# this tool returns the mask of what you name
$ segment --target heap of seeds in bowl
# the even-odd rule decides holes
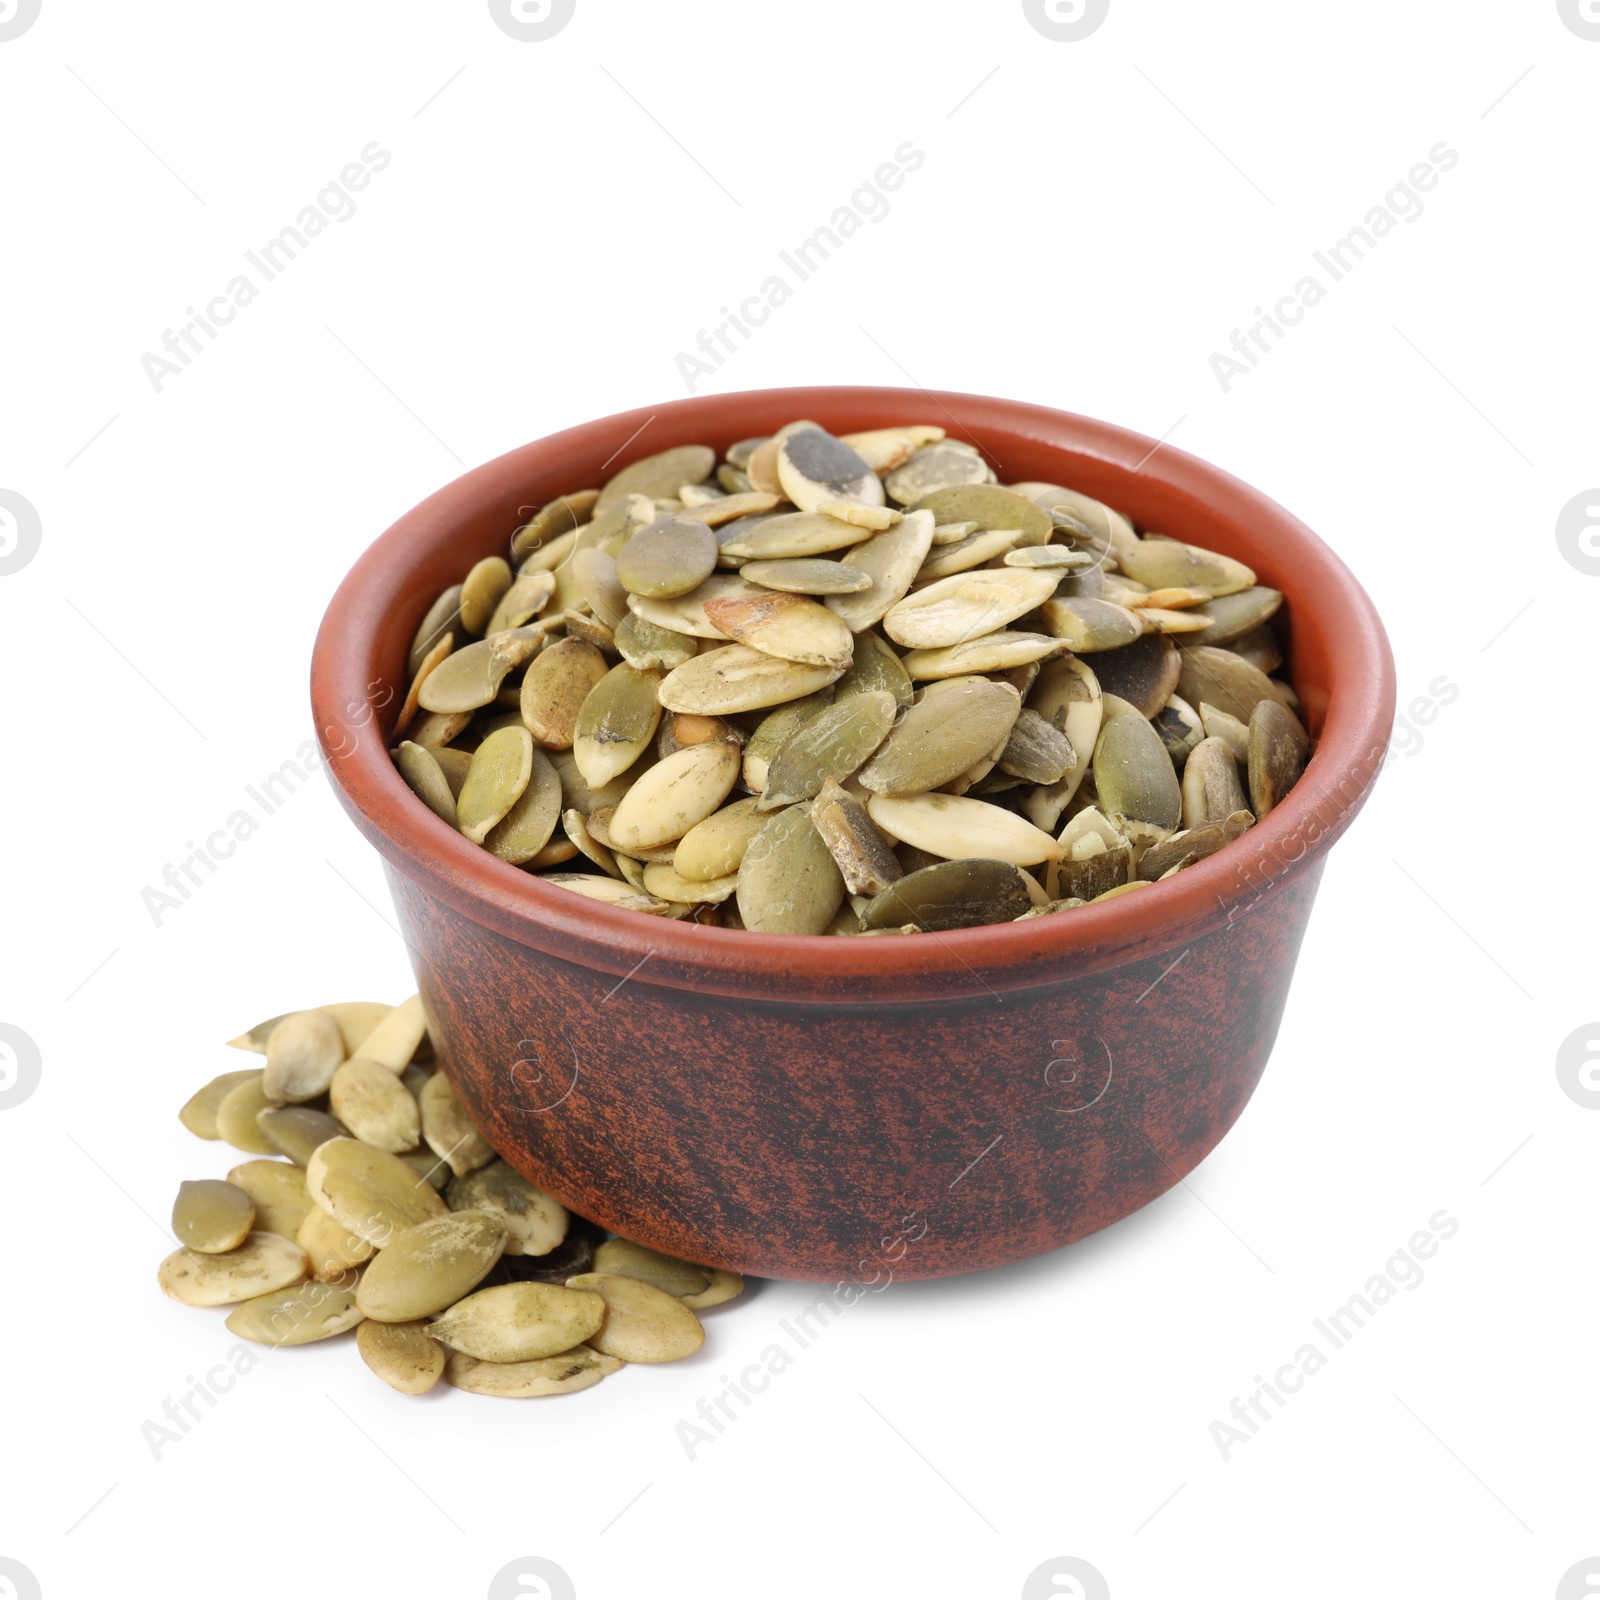
[[[194,1307],[229,1307],[225,1325],[236,1337],[271,1346],[307,1345],[354,1330],[357,1350],[372,1372],[404,1394],[424,1394],[439,1380],[483,1396],[529,1398],[585,1390],[626,1364],[656,1364],[691,1356],[705,1340],[698,1312],[735,1298],[744,1286],[739,1274],[666,1256],[575,1216],[503,1161],[471,1125],[444,1075],[434,1071],[420,998],[396,1006],[350,1001],[272,1018],[229,1043],[265,1056],[261,1069],[227,1072],[201,1088],[178,1113],[185,1127],[203,1139],[226,1142],[248,1157],[221,1178],[183,1182],[173,1206],[172,1227],[180,1246],[160,1264],[158,1281],[168,1296]]]
[[[953,929],[1054,913],[1147,886],[1223,848],[1279,803],[1311,753],[1270,622],[1284,598],[1236,559],[1134,525],[1115,509],[1065,486],[1030,481],[1002,486],[978,449],[935,426],[908,425],[837,437],[803,419],[726,451],[687,444],[631,464],[604,484],[556,498],[434,601],[416,632],[392,755],[407,784],[442,820],[501,859],[568,890],[642,913],[759,932],[853,935]]]

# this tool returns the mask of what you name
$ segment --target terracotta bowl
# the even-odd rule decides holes
[[[441,1064],[484,1134],[512,1164],[578,1212],[659,1249],[766,1277],[878,1284],[993,1267],[1057,1248],[1115,1222],[1171,1188],[1209,1153],[1243,1111],[1269,1056],[1327,852],[1361,806],[1383,759],[1394,710],[1393,660],[1374,606],[1338,558],[1286,510],[1216,467],[1117,427],[1041,407],[978,396],[882,388],[797,388],[682,400],[585,424],[527,445],[462,476],[401,518],[359,559],[330,604],[315,647],[310,686],[318,734],[341,802],[383,857]],[[452,831],[409,793],[386,754],[410,638],[429,603],[554,494],[598,483],[637,458],[686,441],[725,446],[803,416],[839,432],[925,420],[979,444],[1003,481],[1060,481],[1111,503],[1145,528],[1193,540],[1241,559],[1287,595],[1286,657],[1317,747],[1305,775],[1282,804],[1238,843],[1150,889],[1057,917],[936,935],[868,939],[761,935],[646,917],[579,897],[496,860]]]

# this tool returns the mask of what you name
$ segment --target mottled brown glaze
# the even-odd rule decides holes
[[[1286,511],[1217,469],[1132,433],[1046,409],[979,397],[883,389],[797,389],[682,401],[595,422],[537,442],[468,474],[405,516],[362,557],[330,605],[313,658],[312,702],[330,773],[347,811],[384,856],[440,1059],[475,1119],[506,1158],[579,1212],[655,1247],[755,1274],[813,1280],[927,1278],[998,1265],[1065,1245],[1129,1214],[1187,1175],[1237,1120],[1269,1056],[1326,852],[1362,804],[1386,748],[1394,705],[1393,661],[1371,603],[1336,557]],[[1004,481],[1062,481],[1118,505],[1142,527],[1187,538],[1243,559],[1288,596],[1288,665],[1319,746],[1302,780],[1274,812],[1236,844],[1160,884],[1081,911],[999,927],[874,940],[756,935],[643,917],[567,894],[472,847],[414,800],[387,759],[384,736],[399,705],[404,652],[426,605],[480,556],[498,551],[529,508],[675,443],[726,444],[808,415],[839,432],[930,419],[982,446]]]

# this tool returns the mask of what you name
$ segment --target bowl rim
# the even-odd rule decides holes
[[[402,516],[359,557],[330,601],[314,644],[310,688],[317,738],[339,799],[395,875],[514,942],[623,979],[735,997],[804,1003],[875,1004],[978,997],[1074,979],[1162,953],[1232,923],[1315,867],[1362,806],[1383,763],[1393,722],[1396,674],[1385,630],[1369,597],[1335,553],[1291,512],[1222,469],[1160,441],[1111,424],[1030,403],[955,392],[891,387],[812,386],[735,392],[669,401],[577,425],[521,446],[459,476]],[[933,410],[946,422],[1076,458],[1075,470],[1136,477],[1171,500],[1270,534],[1305,593],[1293,604],[1290,622],[1315,612],[1321,632],[1340,641],[1316,747],[1303,776],[1282,802],[1232,845],[1161,883],[1062,915],[937,934],[867,941],[722,929],[646,916],[582,897],[499,860],[461,836],[416,800],[389,758],[382,709],[398,701],[377,665],[377,638],[419,553],[433,550],[489,504],[515,505],[525,514],[529,483],[542,478],[571,490],[577,467],[619,441],[647,440],[611,451],[607,472],[702,432],[719,447],[732,441],[727,422],[752,411],[795,417],[817,414],[839,431],[891,424]],[[563,491],[545,488],[530,504]]]

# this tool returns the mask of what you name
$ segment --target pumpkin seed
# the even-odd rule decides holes
[[[1058,530],[1081,529],[1086,539],[1100,548],[1119,552],[1138,543],[1138,537],[1127,518],[1103,503],[1077,491],[1054,485],[1028,485],[1034,492],[1027,496],[1038,506],[1052,515]]]
[[[1125,700],[1144,718],[1153,718],[1176,690],[1180,673],[1179,650],[1162,634],[1149,634],[1131,643],[1099,652],[1095,655],[1094,670],[1103,694],[1118,696]]]
[[[749,740],[744,753],[742,776],[747,787],[759,794],[765,789],[771,760],[786,741],[833,703],[835,692],[830,686],[786,703],[763,718]]]
[[[236,1185],[220,1180],[205,1179],[182,1182],[172,1210],[172,1230],[179,1242],[188,1249],[204,1254],[215,1254],[233,1250],[243,1243],[254,1227],[255,1207],[250,1195]]]
[[[944,439],[945,429],[930,425],[915,425],[865,431],[840,436],[840,442],[852,449],[878,474],[886,474],[907,462],[919,447]]]
[[[570,1221],[568,1213],[561,1203],[534,1185],[503,1160],[497,1160],[471,1173],[451,1179],[446,1196],[453,1211],[481,1211],[498,1217],[506,1232],[505,1254],[514,1257],[524,1255],[542,1257],[555,1250],[567,1236]]]
[[[1226,647],[1265,674],[1274,673],[1282,664],[1282,654],[1277,641],[1270,628],[1262,625],[1227,643]],[[1286,685],[1276,684],[1275,691],[1281,697]]]
[[[1045,628],[1076,653],[1098,653],[1130,644],[1144,633],[1144,621],[1134,611],[1106,600],[1068,597],[1050,600],[1042,607]]]
[[[696,639],[726,640],[728,636],[711,620],[706,610],[706,603],[713,599],[756,599],[771,592],[733,573],[715,573],[689,593],[669,600],[660,600],[634,595],[628,601],[630,612],[663,628],[692,636]]]
[[[1094,773],[1097,792],[1106,817],[1131,837],[1152,842],[1179,828],[1183,804],[1174,767],[1159,736],[1144,717],[1135,713],[1109,717],[1094,748]]]
[[[897,643],[918,648],[939,648],[958,644],[989,634],[1042,604],[1054,592],[1057,580],[1052,573],[1001,568],[954,575],[934,582],[910,594],[892,607],[882,619],[885,632]]]
[[[912,679],[931,680],[999,671],[1043,660],[1060,653],[1063,647],[1056,638],[1027,632],[998,631],[963,643],[941,648],[913,649],[902,660],[902,665]]]
[[[599,490],[589,489],[558,497],[547,504],[513,535],[510,548],[511,561],[524,564],[542,553],[548,552],[553,542],[573,535],[578,528],[590,520],[599,497]]]
[[[1063,733],[1033,710],[1023,708],[1017,715],[998,763],[1002,771],[1035,784],[1055,784],[1075,764],[1076,756],[1072,745]]]
[[[603,549],[589,548],[575,551],[572,561],[572,580],[597,625],[610,631],[627,613],[627,593],[618,580],[615,559]],[[570,614],[566,619],[569,635],[573,630],[574,618]]]
[[[330,1138],[340,1136],[346,1129],[331,1115],[302,1105],[267,1108],[257,1114],[257,1124],[274,1150],[298,1166],[304,1167],[317,1146]]]
[[[1050,570],[1065,573],[1098,571],[1090,554],[1060,545],[1037,545],[1009,550],[1003,557],[1003,564],[1014,567]]]
[[[593,645],[604,652],[615,653],[614,633],[608,625],[586,609],[582,611],[570,610],[563,613],[560,620],[565,628],[567,637],[575,638]]]
[[[892,838],[945,859],[991,858],[1023,867],[1055,859],[1062,853],[1055,839],[1021,817],[989,802],[945,794],[920,794],[901,797],[873,794],[866,803],[870,817]]]
[[[1015,546],[1020,535],[1017,529],[980,530],[959,541],[942,545],[935,543],[928,558],[918,572],[915,583],[921,585],[982,566],[987,562],[1003,557]]]
[[[500,1218],[488,1211],[458,1210],[403,1231],[384,1248],[362,1276],[354,1298],[364,1316],[383,1322],[410,1322],[443,1312],[477,1288],[500,1258],[508,1237]]]
[[[751,561],[787,560],[821,556],[862,544],[861,529],[839,518],[816,512],[797,512],[766,518],[740,532],[720,545],[721,554]]]
[[[530,741],[531,768],[526,786],[507,812],[480,841],[491,854],[514,865],[531,864],[550,842],[563,808],[560,780],[544,752]]]
[[[446,1380],[453,1386],[470,1393],[501,1398],[530,1398],[572,1393],[591,1387],[622,1367],[621,1361],[582,1344],[558,1355],[541,1359],[515,1362],[481,1362],[455,1351],[449,1354],[445,1369]]]
[[[623,589],[633,594],[651,598],[668,599],[687,594],[712,574],[718,556],[718,543],[705,521],[670,515],[657,520],[632,535],[616,562],[616,576]]]
[[[869,931],[910,925],[921,931],[940,932],[1013,920],[1031,907],[1032,901],[1023,872],[1009,861],[973,857],[942,861],[918,870],[883,888],[861,913],[861,925]]]
[[[1151,720],[1176,768],[1181,771],[1189,755],[1205,735],[1200,716],[1188,702],[1173,694]]]
[[[693,880],[682,877],[670,863],[653,863],[643,866],[642,885],[645,892],[677,905],[715,905],[727,900],[735,891],[738,878],[733,874],[707,880]]]
[[[467,713],[492,702],[505,678],[515,664],[495,641],[504,636],[497,635],[468,644],[456,651],[431,671],[420,687],[418,698],[421,706],[431,713]],[[417,728],[412,728],[412,737],[417,739]]]
[[[702,483],[711,473],[716,461],[715,452],[702,445],[684,445],[647,457],[624,468],[609,480],[600,491],[595,507],[596,515],[632,495],[665,498],[675,496],[682,485]]]
[[[494,826],[506,816],[528,785],[533,771],[534,742],[526,728],[518,723],[492,732],[473,754],[471,765],[457,804],[459,830],[472,842],[481,844]]]
[[[726,525],[751,515],[768,513],[784,502],[780,495],[747,489],[740,492],[708,497],[693,503],[685,500],[683,511],[679,514],[686,520],[697,521],[710,528]]]
[[[362,1038],[351,1054],[382,1064],[398,1075],[422,1049],[426,1038],[426,1020],[420,995],[413,995],[396,1007],[388,1008],[382,1016]]]
[[[750,842],[764,825],[766,818],[756,811],[757,797],[753,796],[724,806],[686,831],[676,845],[671,865],[678,877],[692,883],[711,882],[736,873]]]
[[[759,446],[768,442],[768,435],[740,440],[727,447],[724,453],[726,461],[737,469],[742,470],[747,468],[752,455]]]
[[[239,1247],[228,1252],[206,1255],[181,1248],[164,1259],[158,1270],[158,1282],[167,1296],[192,1306],[233,1305],[296,1283],[305,1277],[307,1258],[295,1241],[268,1232],[251,1233]]]
[[[441,765],[433,752],[410,741],[403,741],[392,753],[392,758],[403,779],[431,811],[454,829],[457,825],[457,811],[455,798]]]
[[[476,563],[464,579],[459,605],[461,627],[470,634],[482,637],[488,630],[488,624],[502,598],[511,586],[514,577],[509,564],[500,556],[490,556]]]
[[[1238,763],[1246,763],[1248,759],[1249,739],[1248,727],[1246,723],[1202,700],[1198,708],[1203,728],[1207,737],[1220,737],[1228,746]]]
[[[349,1330],[363,1319],[356,1303],[354,1285],[310,1282],[266,1293],[238,1304],[225,1320],[226,1328],[236,1336],[259,1343],[278,1346],[299,1345],[319,1341]]]
[[[710,1287],[711,1275],[709,1270],[684,1260],[655,1251],[628,1239],[617,1237],[606,1241],[595,1250],[593,1272],[603,1274],[614,1274],[648,1283],[668,1294],[680,1298],[701,1293]]]
[[[486,634],[519,629],[530,623],[551,599],[556,587],[556,580],[548,571],[536,571],[517,577],[499,601],[486,626]]]
[[[904,876],[902,869],[887,839],[872,821],[864,805],[829,776],[811,808],[811,822],[837,864],[848,892],[853,895],[875,895]]]
[[[833,857],[810,820],[809,807],[802,802],[772,815],[746,849],[737,873],[737,905],[745,928],[766,933],[820,933],[829,925],[844,896],[844,882]]]
[[[934,518],[928,511],[908,513],[898,525],[856,546],[849,554],[849,565],[867,573],[872,581],[869,588],[849,595],[830,596],[824,604],[854,633],[859,633],[881,621],[887,612],[905,596],[931,549]]]
[[[1192,704],[1198,706],[1203,702],[1214,706],[1247,725],[1256,705],[1269,698],[1275,698],[1271,679],[1230,650],[1209,646],[1187,646],[1181,652],[1178,692]]]
[[[408,682],[416,678],[425,659],[458,620],[462,586],[458,584],[445,589],[432,604],[419,625],[409,650],[405,674]]]
[[[631,609],[614,630],[615,646],[627,664],[638,669],[658,668],[667,672],[693,658],[696,652],[694,637],[659,625]]]
[[[959,776],[993,748],[1007,740],[1019,712],[1019,697],[1012,687],[973,676],[948,683],[937,697],[926,697],[906,711],[872,759],[860,770],[860,784],[876,793],[893,796],[916,794],[933,790]]]
[[[1190,754],[1185,765],[1182,782],[1182,820],[1184,827],[1190,830],[1218,823],[1246,807],[1246,803],[1234,754],[1227,742],[1218,737],[1208,737],[1200,742]]]
[[[258,1159],[236,1165],[227,1175],[227,1181],[249,1194],[256,1211],[255,1232],[270,1233],[294,1240],[313,1205],[303,1169],[283,1161]]]
[[[726,1269],[710,1268],[711,1281],[708,1287],[699,1293],[679,1296],[685,1306],[697,1311],[725,1303],[743,1293],[744,1281],[740,1274]]]
[[[757,809],[765,812],[815,797],[828,780],[841,779],[856,771],[883,742],[896,718],[895,696],[883,690],[857,694],[822,711],[784,741],[770,763]]]
[[[930,492],[916,503],[916,509],[931,510],[939,524],[974,521],[980,530],[992,532],[1008,530],[1017,532],[1018,538],[1012,543],[1026,547],[1043,547],[1053,533],[1053,524],[1048,514],[1025,496],[992,484],[974,483]]]
[[[257,1125],[256,1118],[259,1112],[271,1108],[274,1102],[267,1097],[263,1085],[263,1074],[258,1072],[249,1074],[225,1093],[217,1106],[215,1124],[217,1136],[235,1148],[248,1154],[275,1155],[276,1149]]]
[[[660,681],[657,691],[660,706],[670,710],[708,715],[727,715],[773,706],[813,693],[841,676],[843,668],[801,663],[771,655],[745,645],[733,644],[712,650],[679,667]]]
[[[742,755],[737,745],[721,742],[693,744],[668,757],[640,777],[620,802],[607,825],[611,847],[626,851],[663,845],[680,840],[689,829],[712,815],[720,806],[738,778]]]
[[[618,876],[618,871],[612,851],[593,837],[581,812],[569,808],[562,812],[561,819],[563,830],[579,851],[609,876]]]
[[[607,1315],[607,1301],[581,1284],[574,1288],[531,1282],[518,1282],[479,1290],[456,1302],[446,1313],[430,1322],[429,1335],[456,1351],[482,1361],[511,1363],[530,1361],[567,1351],[598,1333]]]
[[[203,1139],[214,1141],[224,1137],[218,1126],[218,1115],[221,1104],[230,1092],[246,1082],[260,1083],[261,1075],[258,1071],[246,1069],[220,1075],[212,1080],[188,1100],[178,1113],[180,1122],[192,1133]],[[262,1096],[262,1108],[267,1103]]]
[[[425,656],[412,680],[401,710],[396,720],[392,737],[400,738],[415,716],[420,706],[420,697],[423,683],[435,668],[453,652],[456,640],[454,632],[446,632]]]
[[[430,713],[408,725],[407,731],[412,741],[425,748],[432,749],[447,745],[464,731],[473,719],[470,710],[454,713]]]
[[[674,1296],[641,1279],[598,1271],[568,1278],[567,1285],[570,1292],[593,1292],[603,1303],[603,1323],[596,1332],[585,1336],[593,1349],[628,1363],[651,1364],[680,1360],[694,1353],[704,1343],[704,1330],[695,1313]]]
[[[1159,608],[1148,604],[1134,608],[1135,614],[1141,618],[1147,634],[1177,635],[1191,637],[1207,628],[1212,620],[1208,614],[1190,610],[1176,610]]]
[[[357,1350],[368,1368],[392,1388],[406,1395],[421,1395],[432,1390],[446,1367],[445,1347],[428,1336],[424,1322],[385,1323],[367,1319],[356,1327]]]
[[[495,1159],[495,1153],[468,1118],[447,1078],[438,1072],[424,1085],[418,1097],[423,1138],[430,1148],[449,1164],[453,1173],[460,1176],[485,1166]]]
[[[741,565],[740,576],[744,579],[770,589],[801,594],[820,595],[857,593],[869,588],[873,580],[868,573],[838,561],[814,558],[749,561]]]
[[[414,1173],[436,1191],[443,1192],[452,1177],[449,1166],[424,1146],[415,1150],[399,1153],[399,1159]],[[418,1081],[412,1089],[413,1095],[421,1090],[422,1082]]]
[[[844,671],[852,662],[853,646],[850,630],[822,604],[795,593],[763,591],[749,598],[713,597],[704,602],[707,617],[725,636],[770,656]]]
[[[312,1277],[321,1282],[333,1282],[341,1279],[354,1268],[368,1261],[376,1251],[373,1245],[349,1232],[319,1207],[313,1204],[296,1234],[296,1241],[306,1253]]]
[[[1142,880],[1153,882],[1175,870],[1207,857],[1242,835],[1255,820],[1249,811],[1239,811],[1220,823],[1184,829],[1144,851],[1139,861],[1138,875]]]
[[[1144,538],[1118,548],[1118,562],[1124,574],[1152,589],[1187,588],[1203,590],[1208,596],[1227,596],[1255,586],[1255,574],[1245,565],[1217,553],[1173,540]]]
[[[853,663],[848,671],[838,680],[833,691],[835,702],[859,694],[882,690],[891,693],[900,708],[910,707],[914,694],[911,680],[894,649],[873,631],[855,634]]]
[[[586,897],[647,914],[664,914],[668,909],[668,903],[608,876],[576,873],[547,874],[542,880]]]
[[[313,1201],[347,1229],[382,1249],[400,1231],[447,1212],[445,1203],[430,1185],[397,1156],[373,1148],[353,1139],[342,1138],[329,1141],[315,1152],[305,1174],[305,1184]]]
[[[627,770],[647,748],[658,726],[663,702],[657,697],[664,680],[654,671],[637,669],[624,663],[610,669],[583,700],[574,726],[573,757],[586,783],[597,789]]]
[[[1264,818],[1273,810],[1304,770],[1310,751],[1309,740],[1304,729],[1292,712],[1275,700],[1262,700],[1253,710],[1249,726],[1249,747],[1247,764],[1251,810],[1257,818]]]
[[[776,464],[777,477],[783,493],[803,512],[816,512],[825,502],[852,502],[866,506],[884,505],[884,487],[878,476],[856,452],[819,427],[809,427],[780,438]]]
[[[309,1010],[290,1015],[277,1025],[268,1041],[262,1089],[267,1099],[276,1103],[311,1100],[325,1092],[337,1066],[344,1058],[344,1042],[336,1022],[324,1012]]]
[[[395,1154],[415,1148],[421,1138],[419,1112],[415,1099],[391,1068],[384,1064],[360,1057],[344,1062],[335,1073],[330,1086],[330,1100],[335,1114],[356,1138],[380,1150]]]
[[[920,449],[903,465],[892,471],[883,482],[889,497],[904,507],[916,505],[933,493],[963,486],[993,483],[993,474],[981,457],[967,450],[956,449],[950,441],[943,441]]]

